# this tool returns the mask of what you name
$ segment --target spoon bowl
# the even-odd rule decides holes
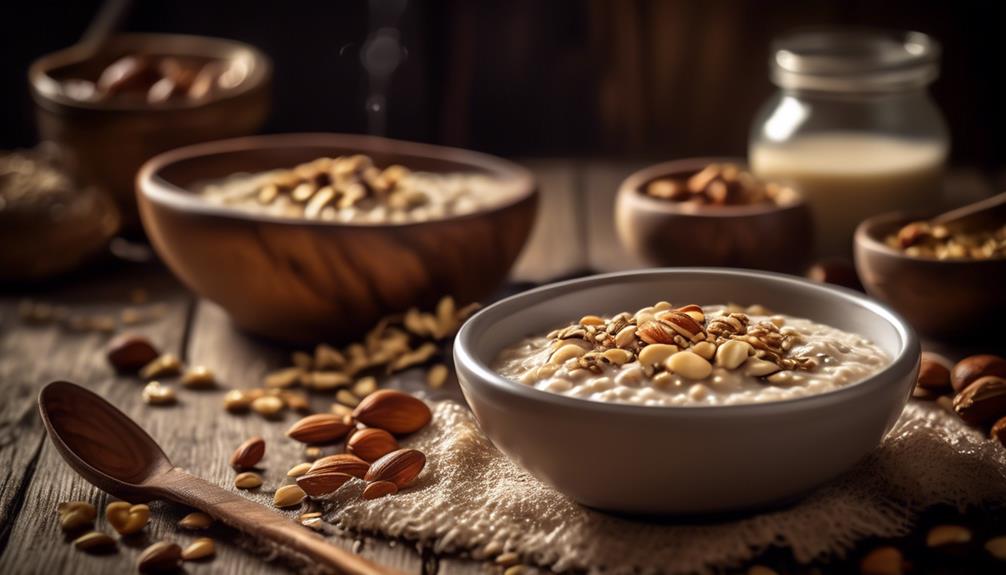
[[[89,390],[66,381],[57,381],[46,386],[39,395],[39,405],[43,422],[58,451],[71,467],[91,483],[117,497],[131,501],[147,501],[152,499],[149,488],[144,485],[150,478],[170,471],[173,466],[165,453],[147,433],[119,410]]]

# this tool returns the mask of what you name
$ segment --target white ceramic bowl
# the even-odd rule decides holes
[[[902,411],[916,378],[920,356],[920,342],[906,322],[886,307],[852,291],[812,283],[793,277],[771,273],[710,268],[679,268],[610,274],[563,282],[524,292],[489,306],[471,318],[460,330],[454,346],[455,361],[463,392],[485,433],[499,449],[537,478],[584,505],[610,511],[645,514],[689,514],[730,511],[760,507],[793,499],[846,471],[874,449]],[[721,303],[762,304],[777,312],[810,319],[868,337],[892,358],[892,363],[873,377],[840,389],[804,398],[759,404],[724,406],[663,407],[607,403],[553,394],[503,378],[488,367],[501,349],[526,336],[543,333],[588,313],[611,314],[639,308],[661,300],[708,305]]]

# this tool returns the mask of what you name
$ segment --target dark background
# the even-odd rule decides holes
[[[767,75],[770,38],[795,27],[826,24],[866,25],[918,30],[933,34],[944,46],[942,75],[931,91],[951,124],[954,162],[1001,169],[1006,145],[1001,74],[1006,50],[999,2],[923,2],[908,0],[707,1],[667,0],[489,0],[477,1],[375,0],[255,2],[231,0],[141,0],[134,7],[124,29],[202,34],[240,39],[261,48],[275,60],[274,107],[265,131],[382,131],[369,127],[365,104],[371,93],[358,51],[373,30],[391,24],[397,28],[408,55],[394,75],[387,96],[386,136],[434,142],[517,156],[560,155],[658,158],[705,154],[744,154],[751,117],[773,89]],[[33,58],[77,41],[100,4],[98,0],[38,0],[4,8],[9,19],[0,40],[0,106],[4,111],[0,148],[32,145],[35,141],[32,112],[25,80],[27,67]],[[373,11],[393,16],[372,17]]]

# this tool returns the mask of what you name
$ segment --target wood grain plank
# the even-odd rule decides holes
[[[537,181],[540,193],[537,219],[527,243],[510,274],[514,281],[540,283],[583,271],[588,266],[586,246],[583,241],[584,231],[580,224],[584,219],[584,206],[579,200],[575,167],[570,160],[528,160],[520,163],[532,171]]]
[[[583,225],[587,230],[587,255],[590,269],[595,272],[610,272],[647,267],[645,263],[625,249],[617,236],[614,223],[614,208],[617,191],[622,181],[630,174],[646,165],[642,162],[601,160],[581,162],[578,171],[578,186],[586,207],[585,219]]]
[[[16,318],[17,296],[2,298],[4,328],[0,340],[0,379],[5,399],[0,414],[0,461],[5,471],[0,511],[3,515],[3,539],[0,543],[0,573],[105,573],[117,570],[131,571],[143,537],[124,541],[117,554],[99,557],[82,554],[69,545],[56,520],[55,509],[59,502],[77,499],[89,500],[103,506],[109,498],[71,471],[47,441],[35,408],[35,398],[42,385],[57,378],[75,381],[104,396],[157,434],[150,422],[167,421],[168,414],[154,414],[140,399],[140,383],[130,378],[116,376],[105,362],[103,350],[109,336],[97,333],[73,333],[55,325],[26,325]],[[160,267],[127,267],[81,279],[72,285],[32,295],[38,299],[67,306],[73,313],[118,313],[129,300],[128,295],[133,288],[144,286],[154,300],[163,304],[168,313],[159,320],[130,330],[146,334],[165,351],[179,351],[185,332],[185,319],[192,299]],[[163,534],[165,522],[155,510],[155,518],[147,534]]]

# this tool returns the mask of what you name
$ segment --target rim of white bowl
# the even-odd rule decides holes
[[[703,417],[737,411],[773,411],[808,408],[855,395],[890,378],[896,379],[913,369],[921,352],[919,339],[907,321],[889,307],[855,291],[837,286],[816,283],[796,276],[772,272],[712,267],[676,267],[614,272],[552,283],[507,297],[484,308],[468,319],[458,332],[454,346],[454,361],[497,390],[548,404],[569,408],[650,416],[665,414],[679,417],[683,415]],[[506,315],[513,306],[524,307],[528,299],[536,302],[549,299],[572,290],[639,278],[699,273],[720,275],[725,277],[762,279],[820,292],[851,302],[878,316],[894,327],[900,339],[900,348],[890,364],[871,376],[843,387],[808,396],[765,402],[723,405],[659,406],[600,401],[557,394],[519,383],[497,373],[470,352],[471,339],[494,324],[499,314]]]

